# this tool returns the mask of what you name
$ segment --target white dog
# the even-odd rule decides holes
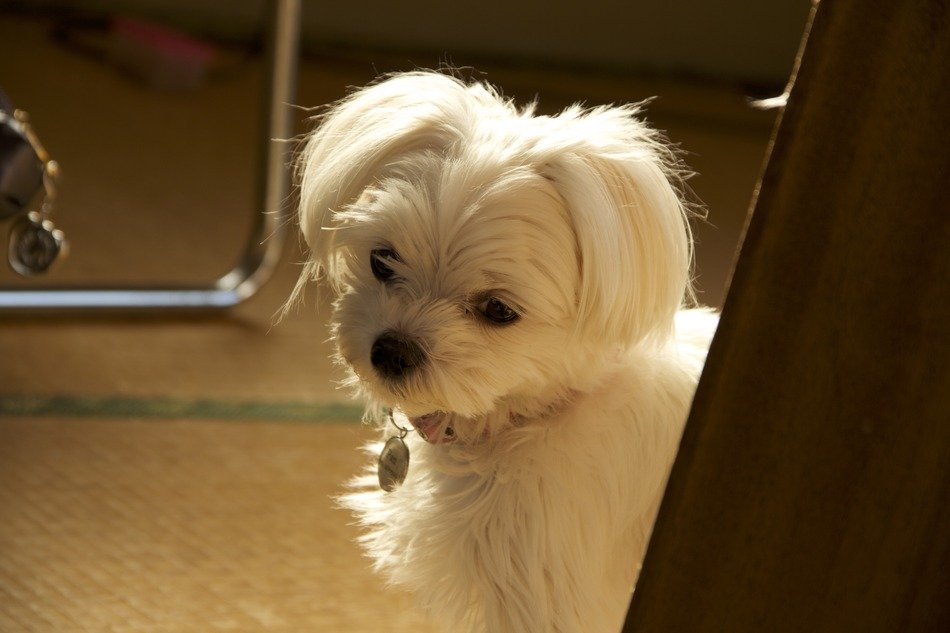
[[[536,116],[531,107],[519,110],[490,87],[431,72],[394,75],[335,104],[307,141],[299,162],[301,230],[313,254],[295,294],[312,278],[323,276],[336,294],[332,330],[339,356],[381,427],[381,442],[373,446],[374,466],[343,499],[366,530],[361,544],[392,583],[409,589],[447,631],[534,632],[614,632],[620,627],[716,320],[710,311],[686,310],[692,249],[675,156],[638,117],[638,107],[570,108],[556,116]]]

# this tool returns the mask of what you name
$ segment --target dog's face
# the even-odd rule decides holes
[[[689,246],[682,206],[670,183],[660,146],[629,109],[571,110],[555,118],[520,112],[481,85],[470,86],[434,72],[398,76],[359,92],[334,107],[309,141],[301,159],[301,227],[314,255],[307,276],[323,270],[336,295],[332,328],[340,356],[363,392],[380,405],[398,407],[411,417],[483,418],[491,412],[531,410],[582,386],[589,372],[617,349],[667,331],[687,285]],[[464,435],[466,426],[452,423]]]
[[[440,154],[423,149],[388,167],[386,177],[372,185],[340,218],[336,236],[339,291],[333,319],[339,352],[368,394],[381,403],[396,405],[412,417],[441,410],[471,417],[489,411],[508,396],[535,393],[558,380],[573,359],[568,348],[572,340],[579,272],[575,235],[562,199],[549,180],[523,167],[501,164],[474,166],[466,160],[447,160]]]

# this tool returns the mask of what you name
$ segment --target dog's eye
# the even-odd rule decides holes
[[[494,297],[489,297],[478,306],[479,311],[490,321],[497,324],[505,324],[510,323],[519,318],[518,313],[498,298]]]
[[[377,279],[384,282],[392,279],[395,273],[387,262],[394,261],[399,261],[397,254],[391,249],[381,248],[383,249],[376,249],[371,252],[371,268],[374,275]]]

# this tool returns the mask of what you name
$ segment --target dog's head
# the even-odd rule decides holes
[[[591,370],[620,349],[642,340],[664,340],[687,290],[691,247],[683,204],[670,178],[676,178],[671,153],[637,117],[637,107],[581,109],[575,106],[554,117],[534,116],[532,106],[521,111],[484,84],[469,85],[443,74],[420,72],[397,75],[356,92],[331,108],[306,143],[299,164],[301,229],[313,256],[303,279],[324,275],[336,296],[332,328],[339,352],[363,392],[380,405],[399,407],[411,417],[446,411],[462,417],[482,416],[502,408],[530,410],[584,385]]]

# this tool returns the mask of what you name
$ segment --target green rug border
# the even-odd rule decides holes
[[[0,395],[0,415],[35,416],[49,416],[164,419],[202,419],[248,421],[271,421],[313,423],[332,421],[349,421],[358,422],[362,417],[363,409],[360,405],[348,403],[312,403],[296,401],[228,401],[217,399],[184,399],[157,397],[44,395]]]

